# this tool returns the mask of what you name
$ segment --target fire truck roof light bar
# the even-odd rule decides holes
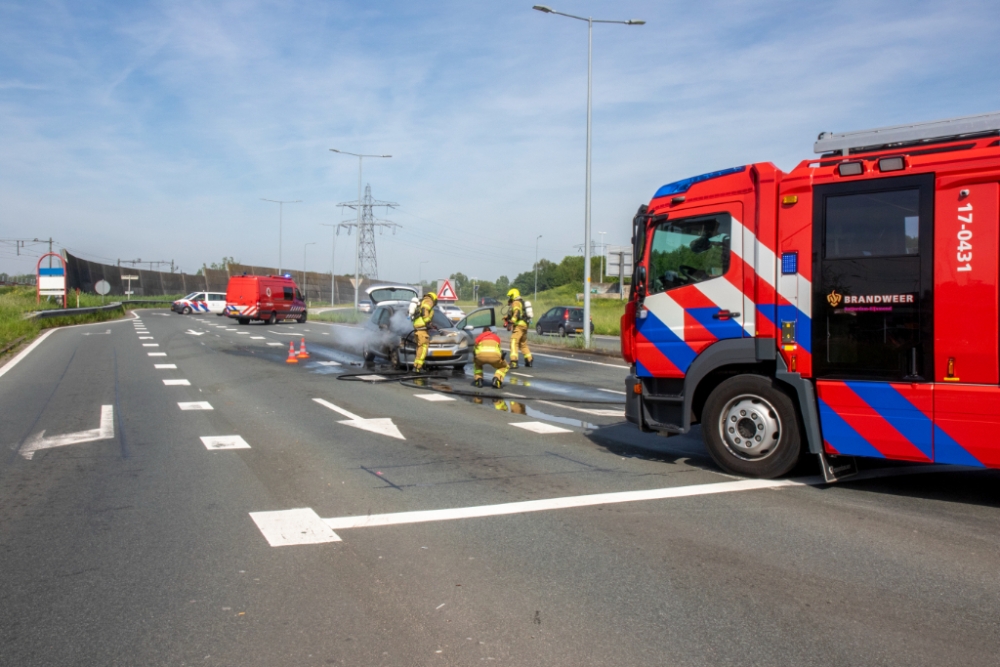
[[[663,186],[654,194],[653,199],[670,195],[677,195],[682,194],[688,191],[692,185],[701,182],[744,171],[746,167],[746,165],[722,170],[708,173],[673,182]]]
[[[989,113],[921,123],[883,127],[867,130],[840,133],[826,132],[821,133],[814,145],[814,153],[840,152],[846,156],[851,149],[869,148],[894,144],[903,144],[913,142],[927,142],[935,139],[958,138],[963,136],[1000,131],[1000,112]]]

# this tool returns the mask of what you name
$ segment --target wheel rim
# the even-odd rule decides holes
[[[748,461],[759,461],[767,458],[775,452],[780,441],[782,430],[781,420],[774,406],[759,396],[753,395],[740,395],[730,400],[722,411],[719,427],[722,441],[730,452],[738,458]]]

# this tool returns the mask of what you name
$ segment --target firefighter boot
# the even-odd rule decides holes
[[[518,362],[515,358],[509,362],[510,369],[514,369],[518,368]]]
[[[525,357],[525,367],[529,368],[533,366],[533,359],[529,357]]]
[[[500,378],[498,377],[494,377],[492,381],[492,384],[493,388],[497,389],[501,389],[502,387],[502,382]]]
[[[481,388],[483,385],[483,378],[481,377],[476,377],[473,384],[478,388]]]

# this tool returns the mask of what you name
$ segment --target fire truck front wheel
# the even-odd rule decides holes
[[[711,456],[719,466],[730,472],[750,477],[773,478],[782,476],[794,468],[801,454],[800,428],[794,401],[773,379],[756,375],[740,375],[725,380],[710,394],[703,409],[702,420],[703,436]]]

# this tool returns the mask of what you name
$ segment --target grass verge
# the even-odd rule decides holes
[[[36,296],[34,287],[0,287],[0,349],[5,348],[13,342],[22,338],[24,343],[30,342],[44,329],[63,326],[93,323],[118,319],[124,315],[124,309],[96,313],[40,319],[24,319],[27,313],[38,310],[58,309],[63,306],[55,301],[46,301],[36,304]],[[81,293],[79,307],[93,307],[102,305],[101,296]],[[77,307],[75,294],[69,298],[69,307]],[[114,299],[107,299],[104,303],[108,303]],[[150,307],[164,307],[161,305],[154,305]],[[172,297],[163,297],[163,299],[172,299]],[[129,305],[129,310],[136,307]],[[8,354],[15,350],[11,349]]]
[[[350,324],[360,324],[366,321],[371,317],[370,313],[356,312],[352,310],[345,310],[343,311],[330,311],[319,313],[309,313],[309,319],[326,322]]]

